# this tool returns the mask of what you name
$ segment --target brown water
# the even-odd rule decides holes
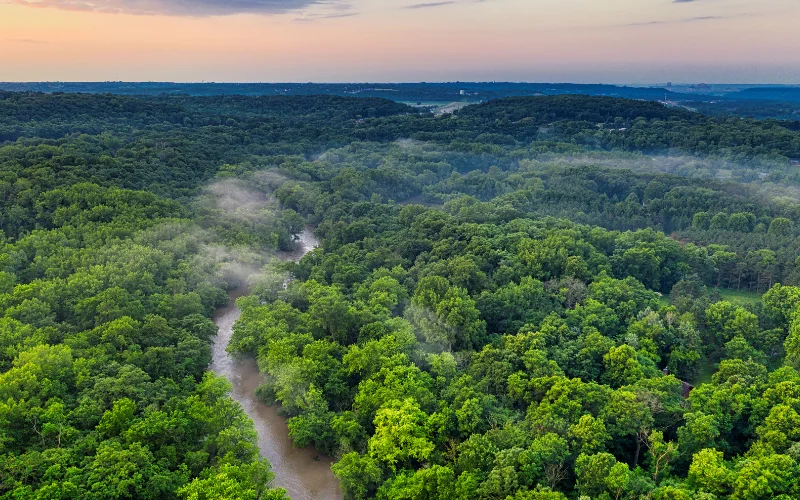
[[[243,286],[230,293],[232,305],[218,309],[213,319],[219,329],[213,348],[212,371],[227,378],[233,385],[232,397],[238,402],[254,422],[258,437],[258,445],[262,456],[269,460],[275,475],[275,485],[285,488],[293,500],[338,500],[343,497],[338,482],[330,470],[331,459],[318,453],[312,448],[299,449],[293,446],[288,434],[286,419],[279,415],[276,407],[267,405],[254,395],[254,391],[263,380],[254,359],[236,360],[225,351],[232,337],[233,326],[242,313],[233,303],[236,298],[247,294],[247,287]],[[318,242],[308,226],[299,236],[296,251],[283,253],[280,257],[286,260],[299,260],[307,253],[317,247]]]

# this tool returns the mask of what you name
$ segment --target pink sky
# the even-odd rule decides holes
[[[488,80],[641,83],[678,81],[800,83],[800,2],[793,0],[468,0],[414,5],[415,0],[195,0],[0,0],[0,81],[60,80],[65,81],[129,80],[196,81],[410,81]]]

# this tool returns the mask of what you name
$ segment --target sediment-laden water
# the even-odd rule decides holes
[[[254,359],[234,359],[226,350],[233,334],[233,326],[242,313],[234,304],[235,299],[247,293],[247,289],[244,285],[230,293],[231,305],[218,309],[213,319],[219,330],[213,346],[213,358],[211,369],[218,375],[226,377],[233,385],[232,397],[239,402],[245,411],[253,419],[258,436],[258,445],[262,456],[269,460],[275,474],[275,485],[285,488],[293,500],[337,500],[343,497],[337,480],[330,470],[331,459],[319,454],[312,448],[299,449],[294,447],[288,435],[286,419],[279,415],[276,407],[267,405],[257,397],[254,391],[263,380]],[[282,259],[298,261],[307,253],[317,247],[318,243],[310,228],[306,228],[298,237],[297,248],[294,252],[281,254]]]

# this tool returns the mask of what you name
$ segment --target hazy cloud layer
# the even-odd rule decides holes
[[[403,8],[407,9],[419,9],[436,7],[454,4],[454,1],[444,1],[442,2],[422,3],[410,5]]]
[[[726,19],[733,16],[699,16],[695,17],[670,20],[658,20],[643,22],[631,23],[627,26],[647,26],[654,25],[677,24],[682,24],[695,22]],[[682,0],[685,1],[695,1],[693,0]]]
[[[32,44],[43,45],[51,43],[46,41],[41,40],[22,38],[7,38],[6,41],[13,43]]]
[[[295,18],[294,21],[297,22],[311,22],[320,20],[345,18],[358,16],[360,14],[357,12],[340,12],[342,13],[324,14],[310,14],[303,17]]]
[[[207,16],[227,15],[245,13],[278,14],[302,9],[315,5],[333,3],[323,0],[90,0],[6,0],[10,3],[42,8],[55,8],[69,10],[146,15]]]

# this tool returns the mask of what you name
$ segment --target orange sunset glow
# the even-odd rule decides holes
[[[180,3],[168,0],[116,0],[92,2],[49,0],[34,1],[14,0],[0,4],[0,81],[64,80],[277,81],[557,80],[619,82],[649,82],[665,80],[694,80],[790,83],[800,80],[800,29],[800,7],[795,0],[733,1],[612,0],[605,2],[582,0],[507,0],[439,2],[415,5],[413,0],[318,2],[303,0],[253,0],[229,2],[205,0],[192,7],[176,7]]]

